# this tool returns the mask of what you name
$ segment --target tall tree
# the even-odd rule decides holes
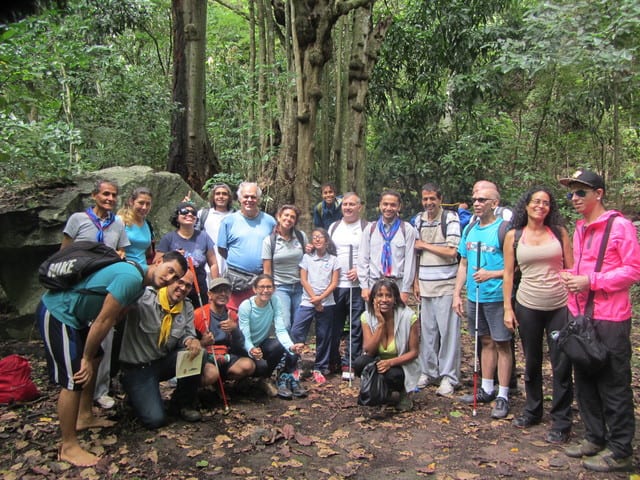
[[[174,67],[173,90],[173,100],[177,107],[174,111],[171,128],[173,140],[171,146],[167,166],[168,171],[180,174],[195,190],[200,192],[207,179],[220,170],[217,158],[211,146],[206,129],[206,111],[205,68],[207,0],[172,0],[173,33],[173,59]]]

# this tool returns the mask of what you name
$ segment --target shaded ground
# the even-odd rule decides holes
[[[55,409],[57,390],[46,383],[44,361],[39,342],[0,342],[0,356],[19,352],[32,360],[33,376],[43,394],[41,398],[27,405],[0,408],[0,471],[6,479],[65,478],[164,479],[213,478],[286,479],[412,479],[426,477],[442,479],[541,478],[571,479],[639,478],[629,474],[597,474],[583,470],[579,460],[567,458],[560,448],[545,443],[544,438],[549,420],[546,415],[543,424],[528,430],[516,430],[509,421],[522,409],[524,398],[520,393],[511,398],[512,412],[506,421],[491,420],[489,406],[480,406],[476,417],[472,417],[471,408],[456,401],[435,396],[435,387],[429,387],[415,395],[415,411],[400,414],[388,409],[357,407],[358,380],[351,387],[336,377],[319,387],[305,381],[310,390],[309,398],[293,401],[267,398],[259,391],[239,392],[229,389],[231,411],[225,416],[222,402],[212,393],[201,398],[208,407],[202,423],[190,424],[178,420],[156,432],[147,431],[134,422],[120,395],[116,408],[108,414],[119,421],[115,428],[81,434],[82,442],[92,451],[104,457],[96,468],[74,468],[56,459],[56,446],[59,434]],[[463,387],[455,394],[471,393],[472,349],[468,335],[463,335]],[[639,402],[638,350],[634,351],[634,388],[637,406]],[[573,441],[581,438],[582,427],[576,414]],[[638,443],[635,439],[635,467],[640,464]],[[633,345],[639,345],[640,332],[635,331]],[[545,385],[551,385],[547,368]],[[520,358],[518,371],[523,372]]]

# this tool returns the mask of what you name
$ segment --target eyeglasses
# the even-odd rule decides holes
[[[475,202],[481,203],[485,203],[488,201],[495,200],[491,198],[484,198],[480,197],[478,198],[472,198],[472,203],[477,203]]]
[[[545,200],[535,199],[536,200],[532,200],[529,202],[531,205],[548,207],[550,206],[550,202]]]
[[[567,193],[567,198],[568,200],[572,200],[573,196],[575,195],[581,198],[587,197],[586,196],[589,190],[580,189],[575,191]]]
[[[322,240],[326,238],[322,235],[313,235],[312,238],[312,240]]]
[[[184,216],[191,215],[195,217],[197,216],[197,212],[191,209],[183,208],[178,211],[179,214]]]
[[[259,291],[269,291],[274,290],[274,286],[272,285],[268,285],[270,286],[256,286],[255,289]]]

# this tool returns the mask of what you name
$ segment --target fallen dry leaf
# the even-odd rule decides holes
[[[322,446],[318,448],[317,456],[321,457],[322,458],[326,458],[337,454],[339,453],[335,451],[330,448],[325,446]]]
[[[295,439],[298,444],[302,446],[308,446],[312,444],[314,442],[312,438],[304,435],[300,433],[296,432],[295,437]]]
[[[235,467],[233,468],[232,469],[232,473],[236,475],[247,475],[251,473],[252,473],[252,469],[247,467]]]
[[[192,458],[199,455],[203,453],[203,450],[199,449],[193,449],[186,453],[187,457],[188,457]]]
[[[280,430],[283,436],[287,441],[295,436],[295,430],[292,424],[285,424]]]

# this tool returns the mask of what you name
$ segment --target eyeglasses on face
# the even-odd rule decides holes
[[[320,235],[314,235],[312,236],[312,240],[323,240],[325,239],[324,235],[318,234]]]
[[[259,285],[255,287],[256,290],[261,291],[269,291],[274,290],[274,286],[272,285]]]
[[[475,202],[482,203],[486,203],[487,201],[491,201],[495,199],[489,198],[478,197],[476,198],[472,198],[472,203],[477,203]]]
[[[178,211],[179,214],[184,216],[191,215],[195,217],[197,215],[196,211],[191,209],[183,208]]]
[[[573,196],[575,195],[581,198],[584,198],[590,190],[580,189],[567,193],[567,198],[568,200],[572,200]]]

